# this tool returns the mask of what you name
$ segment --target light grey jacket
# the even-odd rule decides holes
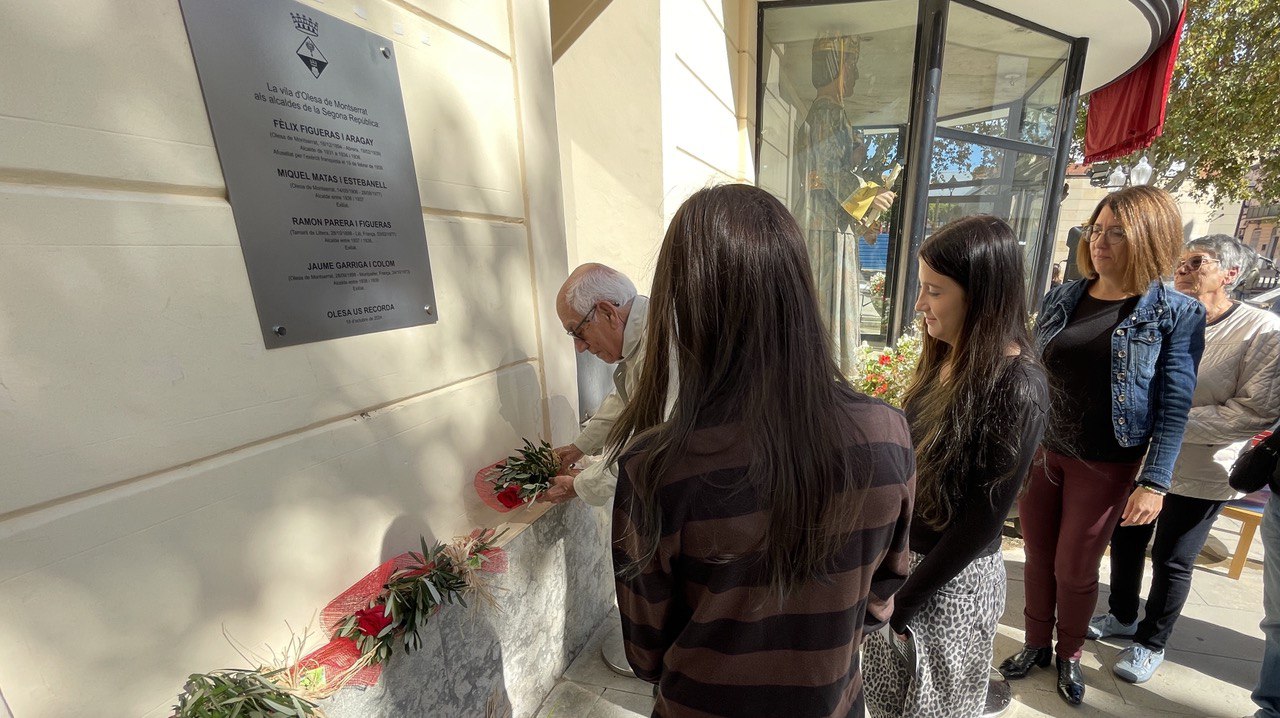
[[[1208,500],[1229,500],[1240,496],[1227,483],[1230,467],[1249,438],[1273,425],[1280,414],[1280,316],[1240,303],[1229,315],[1206,327],[1204,353],[1198,370],[1197,383],[1179,457],[1174,467],[1171,493]]]

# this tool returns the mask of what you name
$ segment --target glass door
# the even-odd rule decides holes
[[[836,345],[837,360],[846,374],[856,364],[862,343],[883,346],[892,316],[890,278],[901,255],[898,223],[905,141],[910,112],[918,0],[861,0],[853,3],[789,2],[761,4],[758,160],[758,184],[782,200],[793,212],[805,234],[823,316]]]
[[[952,2],[949,8],[936,127],[932,150],[925,237],[954,218],[975,214],[992,214],[1009,222],[1026,252],[1028,281],[1034,276],[1053,174],[1060,108],[1071,45],[1065,38],[1044,33],[961,2]],[[1030,300],[1039,301],[1038,288],[1029,288]]]

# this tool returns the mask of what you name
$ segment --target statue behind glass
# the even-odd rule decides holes
[[[818,94],[797,131],[794,156],[794,213],[806,235],[811,264],[815,278],[821,312],[832,334],[837,363],[847,376],[855,366],[860,340],[860,314],[863,301],[857,247],[860,236],[873,244],[879,231],[879,216],[892,205],[894,194],[887,189],[896,177],[898,166],[886,177],[882,177],[883,168],[868,166],[868,150],[862,134],[851,125],[843,104],[858,79],[859,39],[851,36],[827,35],[814,40],[812,51],[812,82]]]

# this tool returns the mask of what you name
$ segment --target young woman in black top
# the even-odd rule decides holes
[[[1028,332],[1022,252],[1009,225],[993,216],[975,216],[951,222],[926,241],[920,252],[920,293],[916,305],[926,329],[922,356],[904,403],[917,455],[917,493],[910,535],[911,575],[896,596],[889,630],[869,637],[864,653],[868,708],[871,716],[979,716],[984,705],[996,626],[1004,608],[1006,577],[1000,550],[1001,527],[1023,483],[1046,423],[1048,386]]]

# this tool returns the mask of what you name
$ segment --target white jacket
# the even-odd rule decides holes
[[[613,373],[614,391],[607,395],[591,418],[586,421],[580,434],[573,444],[587,455],[599,454],[603,449],[609,433],[625,407],[631,391],[638,385],[645,357],[649,298],[638,295],[634,300],[623,333],[623,356]],[[604,460],[593,463],[576,476],[573,483],[575,493],[587,503],[596,506],[603,506],[615,493],[617,480],[616,465]],[[677,384],[674,352],[669,352],[671,362],[665,411],[669,413],[673,404]]]
[[[1273,425],[1280,416],[1280,316],[1240,303],[1224,317],[1206,327],[1204,353],[1198,370],[1197,383],[1180,453],[1174,468],[1171,492],[1183,496],[1219,501],[1230,500],[1239,496],[1227,483],[1229,469],[1248,439]]]

